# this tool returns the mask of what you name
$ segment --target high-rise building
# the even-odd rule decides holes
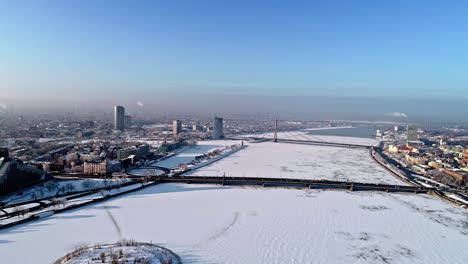
[[[182,128],[182,124],[180,120],[174,120],[173,123],[173,134],[175,135],[177,135],[181,132]]]
[[[215,116],[214,118],[213,135],[213,139],[218,140],[224,138],[223,129],[223,118],[222,118]]]
[[[409,125],[407,129],[407,142],[408,144],[412,142],[418,141],[418,128],[414,125]]]
[[[114,129],[117,130],[124,131],[125,127],[125,108],[122,106],[115,106],[114,113]]]
[[[130,128],[132,125],[132,116],[126,115],[125,114],[124,120],[124,124],[125,128]]]

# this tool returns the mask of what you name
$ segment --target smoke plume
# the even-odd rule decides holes
[[[398,112],[393,112],[386,114],[389,116],[395,117],[408,118],[408,115],[404,113]]]

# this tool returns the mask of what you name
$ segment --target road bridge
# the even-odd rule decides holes
[[[290,143],[301,144],[316,145],[333,146],[337,147],[356,148],[363,148],[370,149],[374,147],[375,146],[357,144],[345,143],[330,142],[324,141],[304,140],[292,139],[285,139],[277,138],[275,142],[282,143]]]
[[[144,177],[157,183],[175,183],[198,184],[217,184],[227,186],[253,186],[272,187],[295,188],[320,189],[343,189],[355,191],[373,191],[396,192],[426,193],[437,190],[434,188],[430,188],[418,186],[395,185],[383,184],[362,183],[358,182],[347,182],[323,180],[292,179],[280,178],[268,178],[242,177],[206,176],[137,176],[133,175],[128,177],[136,179]]]
[[[311,145],[329,146],[349,148],[363,148],[367,149],[376,148],[380,148],[375,146],[358,144],[346,143],[331,142],[315,140],[289,139],[291,138],[270,138],[254,137],[250,137],[240,138],[232,137],[228,139],[237,140],[244,140],[248,139],[252,140],[251,143],[273,142],[282,143],[300,144]]]

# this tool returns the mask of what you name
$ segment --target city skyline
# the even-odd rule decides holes
[[[80,101],[79,99],[72,101],[55,100],[48,102],[35,100],[27,101],[17,101],[13,104],[8,101],[0,101],[0,116],[10,114],[12,105],[14,115],[40,115],[44,114],[65,115],[73,114],[92,116],[113,115],[112,108],[117,104],[124,105],[129,114],[138,118],[147,117],[160,117],[178,115],[194,115],[210,118],[214,112],[236,118],[255,115],[266,117],[276,116],[306,120],[375,120],[405,122],[453,122],[468,123],[468,118],[463,111],[466,101],[462,99],[453,100],[393,98],[342,97],[272,96],[221,96],[217,95],[205,96],[201,95],[187,96],[180,96],[147,98],[139,100],[130,97],[116,101],[105,98],[94,98],[94,100]]]
[[[80,99],[85,102],[98,97],[117,101],[125,98],[172,97],[183,94],[187,97],[201,95],[212,97],[243,96],[301,96],[390,98],[394,99],[403,98],[437,100],[468,99],[466,85],[468,78],[465,73],[468,50],[468,37],[463,33],[468,23],[466,15],[468,4],[459,2],[444,3],[435,1],[393,1],[389,4],[366,1],[351,3],[344,1],[277,3],[258,1],[251,2],[221,3],[215,1],[191,2],[164,2],[143,1],[136,3],[125,1],[78,1],[71,3],[56,1],[5,1],[0,12],[0,28],[6,41],[0,44],[0,54],[3,59],[0,63],[1,101],[10,102],[25,100],[47,101],[52,97],[67,101]]]
[[[468,118],[465,111],[468,98],[468,2],[423,0],[404,1],[346,0],[287,1],[143,0],[6,0],[0,2],[0,136],[0,255],[5,263],[109,264],[122,263],[200,264],[211,263],[380,263],[465,263],[468,258]]]

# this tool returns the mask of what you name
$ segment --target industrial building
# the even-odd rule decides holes
[[[173,135],[177,135],[181,132],[182,128],[182,124],[180,120],[174,120],[173,123]]]
[[[0,149],[0,196],[8,194],[33,185],[53,179],[50,175],[41,170],[31,167],[25,165],[20,161],[13,159],[9,158],[8,151],[5,149]]]
[[[115,106],[114,111],[114,129],[117,130],[124,131],[125,127],[125,108],[122,106]]]
[[[224,138],[223,127],[223,118],[222,118],[215,116],[214,117],[213,135],[213,139],[217,140],[222,139]]]

